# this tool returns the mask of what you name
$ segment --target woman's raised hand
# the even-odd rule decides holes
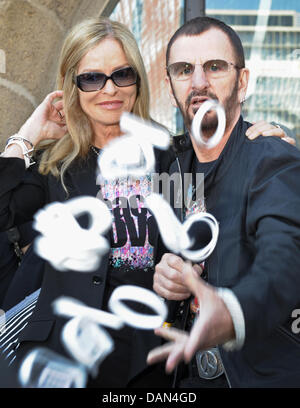
[[[44,140],[55,139],[59,139],[65,135],[67,131],[67,127],[65,121],[62,96],[63,98],[63,91],[54,91],[48,95],[36,109],[19,130],[18,135],[30,141],[35,146],[40,142]]]

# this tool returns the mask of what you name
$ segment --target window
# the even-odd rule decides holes
[[[150,111],[152,118],[166,126],[172,133],[181,133],[183,126],[176,114],[176,109],[172,107],[165,82],[165,53],[167,44],[172,35],[183,22],[184,0],[174,0],[170,1],[160,0],[120,0],[110,17],[111,19],[119,21],[125,24],[133,33],[137,41],[145,64],[150,86],[151,107]]]
[[[300,17],[298,25],[294,25],[295,13],[300,16],[300,2],[292,0],[281,1],[277,0],[272,0],[270,10],[263,10],[268,15],[268,19],[263,40],[258,48],[260,59],[255,65],[256,75],[252,75],[253,85],[248,87],[255,90],[247,98],[243,108],[244,118],[250,121],[263,120],[280,122],[290,128],[300,140],[300,71],[299,67],[300,61]],[[260,1],[256,0],[232,0],[224,2],[224,0],[206,0],[206,14],[218,18],[230,25],[237,31],[244,45],[246,64],[251,66],[251,52],[253,48],[253,39]],[[228,22],[229,14],[238,16],[233,22]],[[247,31],[239,30],[240,26],[247,26]],[[266,72],[274,73],[275,76],[267,76]],[[275,65],[277,59],[281,63]]]

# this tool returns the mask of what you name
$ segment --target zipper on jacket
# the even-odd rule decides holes
[[[182,175],[181,167],[179,159],[177,155],[176,156],[176,161],[178,168],[180,176],[181,192],[181,205],[182,203],[180,214],[180,220],[182,224],[184,221],[184,210],[185,206],[184,201],[184,189]],[[175,197],[175,190],[174,192],[174,199]],[[177,195],[177,192],[176,193]]]
[[[226,369],[225,365],[222,358],[220,348],[221,346],[218,345],[217,347],[219,354],[220,359],[224,370],[224,374],[228,384],[229,388],[232,388],[232,386],[227,372]],[[207,263],[207,279],[208,281],[209,273],[209,263]]]
[[[227,372],[223,361],[221,356],[220,347],[221,346],[217,346],[217,347],[219,354],[220,359],[224,370],[225,377],[227,381],[229,388],[232,388]]]
[[[183,223],[185,217],[184,214],[184,209],[185,207],[183,194],[184,190],[182,175],[181,167],[179,159],[177,155],[176,156],[176,160],[180,175],[181,179],[181,184],[182,192],[181,190],[182,198],[182,206],[180,214],[181,216],[181,222]],[[218,352],[219,352],[219,356],[223,366],[224,370],[224,374],[228,384],[229,388],[232,388],[226,369],[222,359],[219,346],[217,346]],[[208,281],[209,273],[209,265],[207,265],[207,279]],[[176,383],[176,379],[175,378],[174,383]]]

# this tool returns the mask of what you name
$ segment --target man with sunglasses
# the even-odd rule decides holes
[[[276,138],[259,138],[254,142],[249,142],[245,136],[250,125],[241,117],[241,106],[246,94],[249,72],[245,67],[244,54],[240,39],[232,29],[221,21],[206,17],[200,17],[188,22],[176,31],[167,46],[167,81],[173,104],[179,108],[190,136],[193,117],[205,100],[214,99],[223,105],[226,116],[226,127],[223,137],[218,145],[210,149],[190,138],[192,146],[179,153],[177,159],[170,167],[170,173],[204,173],[204,195],[206,211],[214,215],[219,222],[220,232],[215,250],[205,262],[205,267],[201,277],[195,275],[193,268],[178,256],[173,254],[165,254],[156,268],[154,279],[154,291],[168,300],[185,301],[184,307],[179,314],[186,330],[192,329],[189,335],[172,327],[159,329],[155,332],[171,342],[149,353],[148,360],[150,364],[167,358],[166,370],[171,373],[181,360],[191,363],[187,366],[180,365],[177,369],[176,386],[225,387],[298,387],[300,379],[300,338],[292,329],[292,313],[300,302],[299,288],[300,284],[300,189],[299,185],[300,169],[300,155],[298,150]],[[215,133],[218,123],[216,112],[209,111],[202,122],[203,137],[207,140]],[[180,219],[184,219],[192,209],[186,208],[183,202],[182,209],[174,209]],[[196,294],[196,302],[189,297]],[[194,191],[200,186],[193,185]]]

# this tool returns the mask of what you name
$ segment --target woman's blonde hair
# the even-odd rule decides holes
[[[78,64],[87,52],[105,38],[112,38],[116,40],[121,44],[129,64],[135,69],[138,74],[138,82],[137,97],[133,107],[132,113],[141,117],[146,120],[150,119],[149,108],[149,89],[147,76],[142,58],[135,39],[133,35],[126,26],[118,22],[112,21],[104,17],[99,17],[85,20],[75,26],[67,36],[64,42],[60,56],[59,63],[59,69],[57,77],[57,89],[64,91],[63,101],[64,103],[64,110],[68,132],[62,139],[48,145],[41,157],[39,171],[43,174],[51,173],[58,178],[59,174],[62,182],[64,186],[63,177],[64,173],[75,158],[86,156],[92,143],[92,139],[93,135],[91,126],[88,118],[81,108],[79,101],[79,96],[77,87],[74,82],[74,76],[77,72]]]

